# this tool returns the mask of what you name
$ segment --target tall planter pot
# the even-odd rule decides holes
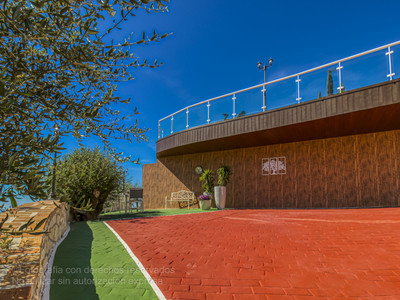
[[[215,202],[218,209],[223,209],[225,208],[226,200],[226,187],[224,186],[216,186],[215,188],[214,186]]]

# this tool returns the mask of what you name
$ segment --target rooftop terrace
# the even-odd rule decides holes
[[[197,127],[215,123],[239,118],[259,113],[272,111],[280,108],[289,107],[317,99],[328,99],[333,95],[338,95],[372,85],[400,78],[400,41],[392,43],[304,71],[223,95],[199,102],[184,108],[159,120],[158,127],[158,134],[159,140],[170,135]],[[327,83],[331,78],[333,85],[329,87]],[[267,100],[264,101],[264,92]]]

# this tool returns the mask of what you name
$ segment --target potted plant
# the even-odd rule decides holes
[[[212,195],[214,187],[214,178],[213,171],[209,169],[206,169],[202,174],[200,177],[200,181],[202,182],[202,186],[204,193],[202,194]]]
[[[198,197],[200,208],[200,209],[205,210],[209,210],[211,207],[211,196],[207,194],[203,194]]]
[[[229,183],[231,172],[230,168],[227,166],[222,166],[217,170],[218,178],[218,186],[215,186],[214,190],[215,194],[215,199],[216,205],[218,209],[223,209],[225,208],[226,200],[226,185]]]

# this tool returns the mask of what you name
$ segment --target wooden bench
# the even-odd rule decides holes
[[[178,192],[172,192],[169,200],[167,195],[165,198],[165,209],[167,209],[167,203],[170,202],[172,206],[172,202],[178,202],[179,207],[182,208],[181,204],[186,204],[187,202],[187,208],[190,208],[191,202],[194,209],[195,201],[195,196],[194,192],[183,190],[182,190]]]

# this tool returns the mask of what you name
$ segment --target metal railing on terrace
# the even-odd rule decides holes
[[[390,80],[400,78],[400,41],[392,43],[298,73],[260,84],[193,104],[159,120],[158,125],[158,138],[162,138],[168,135],[194,127],[236,118],[316,99],[323,97]],[[333,82],[333,87],[327,88],[327,80]],[[266,107],[263,103],[263,94],[266,90]]]

